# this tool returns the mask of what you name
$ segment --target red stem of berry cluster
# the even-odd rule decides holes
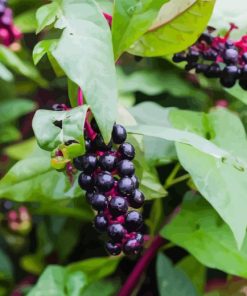
[[[151,262],[158,251],[165,243],[165,239],[159,236],[155,237],[151,245],[146,251],[139,261],[138,261],[133,270],[129,276],[118,294],[118,296],[130,296],[139,282],[141,276]]]

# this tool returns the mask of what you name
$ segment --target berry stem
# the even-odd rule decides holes
[[[156,236],[153,241],[149,248],[146,251],[139,261],[138,261],[133,270],[127,279],[125,283],[122,288],[118,294],[118,296],[130,296],[133,291],[138,283],[140,279],[141,276],[151,262],[158,251],[166,242],[166,240],[160,236]]]
[[[83,93],[80,87],[78,90],[78,106],[82,106],[84,102]]]
[[[110,26],[111,28],[112,24],[112,16],[109,14],[105,12],[103,12],[103,14],[105,18]]]

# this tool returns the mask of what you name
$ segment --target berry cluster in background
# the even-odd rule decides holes
[[[7,6],[7,0],[0,0],[0,44],[2,44],[8,47],[14,43],[20,40],[22,36],[22,34],[18,28],[14,25],[13,21],[13,17],[12,10],[8,7]]]
[[[230,29],[225,36],[214,36],[214,28],[208,27],[207,32],[203,33],[195,44],[185,51],[174,55],[172,60],[176,63],[187,62],[184,70],[188,71],[195,69],[196,73],[202,73],[208,78],[218,78],[222,86],[228,88],[233,87],[238,80],[240,86],[245,90],[247,90],[247,35],[244,35],[240,40],[234,41],[229,38],[231,31],[238,28],[232,23]]]
[[[144,202],[144,194],[138,189],[139,185],[138,179],[135,175],[135,168],[132,161],[135,156],[135,150],[132,144],[125,142],[127,135],[125,128],[121,125],[115,123],[112,133],[112,139],[109,144],[105,144],[99,130],[95,120],[93,119],[90,124],[91,130],[89,134],[85,129],[86,137],[86,147],[87,153],[74,159],[74,165],[76,169],[82,171],[78,179],[79,184],[82,189],[86,191],[86,199],[97,213],[94,220],[94,226],[100,233],[106,233],[110,239],[106,244],[106,250],[112,255],[118,255],[123,251],[126,255],[136,254],[142,249],[143,241],[143,236],[139,231],[143,223],[142,215],[134,209],[141,208]]]

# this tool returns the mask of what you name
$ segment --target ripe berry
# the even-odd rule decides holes
[[[138,254],[142,247],[140,243],[135,239],[130,239],[124,244],[123,249],[124,253],[127,255]]]
[[[109,204],[109,208],[112,215],[117,216],[119,216],[126,213],[128,209],[128,204],[125,198],[118,196],[116,196],[112,198]]]
[[[223,86],[228,88],[234,86],[235,82],[236,84],[236,79],[237,79],[239,74],[239,70],[237,66],[232,65],[230,66],[226,66],[223,71],[222,74],[220,81]]]
[[[135,239],[141,244],[143,244],[144,240],[143,235],[140,233],[136,233],[136,235]]]
[[[134,195],[129,196],[128,201],[129,201],[129,205],[133,208],[136,208],[137,209],[142,207],[144,203],[145,198],[142,192],[137,189],[136,189],[133,194]]]
[[[111,239],[115,242],[120,242],[123,238],[125,233],[125,229],[122,224],[113,224],[108,227],[108,234]]]
[[[134,164],[130,161],[125,159],[121,161],[118,164],[118,171],[119,175],[123,177],[124,176],[131,176],[129,177],[133,176],[133,175],[135,171]]]
[[[224,58],[224,62],[227,64],[234,64],[238,62],[238,51],[236,49],[230,48],[226,50],[223,57]]]
[[[135,150],[133,146],[134,145],[132,145],[128,143],[124,143],[122,144],[121,144],[118,150],[118,151],[123,159],[125,159],[132,160],[135,156]]]
[[[203,52],[203,57],[205,60],[212,61],[216,61],[218,54],[216,51],[212,50],[208,50],[208,51]]]
[[[116,243],[111,242],[107,242],[109,243],[106,243],[106,249],[108,252],[110,254],[115,256],[120,254],[122,250],[121,247],[121,245]]]
[[[134,189],[134,184],[132,180],[128,177],[124,177],[118,181],[118,190],[122,195],[127,196],[133,193],[133,192],[135,188]]]
[[[78,178],[78,182],[81,188],[87,191],[92,192],[94,188],[94,184],[92,176],[84,174],[85,173],[81,173]]]
[[[219,78],[221,74],[221,70],[219,65],[215,63],[211,65],[210,65],[205,72],[205,76],[209,78]]]
[[[96,179],[95,183],[100,192],[107,192],[111,190],[113,188],[114,184],[114,179],[112,175],[108,172],[107,171],[99,173],[96,177]]]
[[[187,60],[190,64],[191,63],[197,62],[200,56],[200,53],[198,51],[191,49],[188,54],[187,56]]]
[[[209,66],[205,64],[197,64],[196,69],[196,73],[205,73],[207,70]]]
[[[139,212],[135,211],[130,211],[126,216],[125,225],[128,231],[135,231],[139,229],[142,226],[143,222],[142,216]]]
[[[94,222],[94,226],[99,232],[103,232],[106,231],[106,230],[108,226],[108,222],[106,218],[103,214],[99,214],[95,217]]]
[[[121,144],[125,141],[127,137],[127,133],[125,128],[121,125],[117,124],[115,124],[113,128],[112,135],[113,142],[116,144]]]
[[[103,138],[99,133],[92,142],[92,148],[96,151],[106,151],[111,149],[112,148],[112,144],[111,140],[107,145],[104,141]]]
[[[77,169],[82,171],[88,174],[91,174],[95,169],[97,165],[97,158],[95,155],[91,154],[86,154],[82,156],[80,156],[74,159],[74,164]]]
[[[91,201],[92,207],[96,210],[104,210],[106,208],[107,204],[107,199],[104,195],[97,193],[98,194],[94,194]]]
[[[109,153],[107,153],[103,155],[99,158],[99,165],[101,168],[103,170],[111,172],[112,171],[116,168],[117,161],[117,157]]]
[[[137,177],[135,176],[137,175],[133,175],[131,178],[132,182],[133,180],[134,188],[139,188],[139,181]]]
[[[205,33],[202,33],[199,39],[199,41],[203,41],[207,43],[207,44],[211,44],[213,40],[213,38],[211,34],[207,32],[203,32]]]
[[[85,196],[88,203],[91,204],[92,203],[92,199],[94,195],[94,193],[92,192],[86,192]]]

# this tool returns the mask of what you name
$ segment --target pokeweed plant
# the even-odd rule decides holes
[[[24,64],[18,73],[34,80],[39,108],[33,116],[32,125],[35,139],[22,134],[26,141],[3,148],[6,158],[17,161],[4,175],[0,182],[1,212],[0,220],[2,227],[0,246],[3,265],[0,269],[3,295],[76,295],[168,295],[172,296],[215,295],[237,295],[245,290],[247,277],[246,198],[247,188],[246,93],[247,69],[246,24],[242,23],[228,15],[230,29],[218,27],[217,14],[227,8],[226,4],[209,0],[145,0],[141,1],[55,0],[47,2],[29,0],[16,20],[27,41],[26,31],[35,45],[33,49],[33,59],[43,75],[23,60],[30,47],[23,44],[26,54],[14,55],[12,43],[21,36],[14,26],[6,27],[6,1],[0,2],[0,62],[14,70]],[[21,102],[16,99],[8,110],[8,101],[0,105],[0,130],[9,110],[16,110]],[[24,109],[11,119],[15,118],[35,109],[33,105]],[[17,15],[20,10],[17,0],[9,1]],[[240,35],[230,40],[230,35],[239,31]],[[20,259],[15,269],[11,260]],[[176,63],[185,63],[185,70]],[[24,20],[29,16],[30,26]]]

